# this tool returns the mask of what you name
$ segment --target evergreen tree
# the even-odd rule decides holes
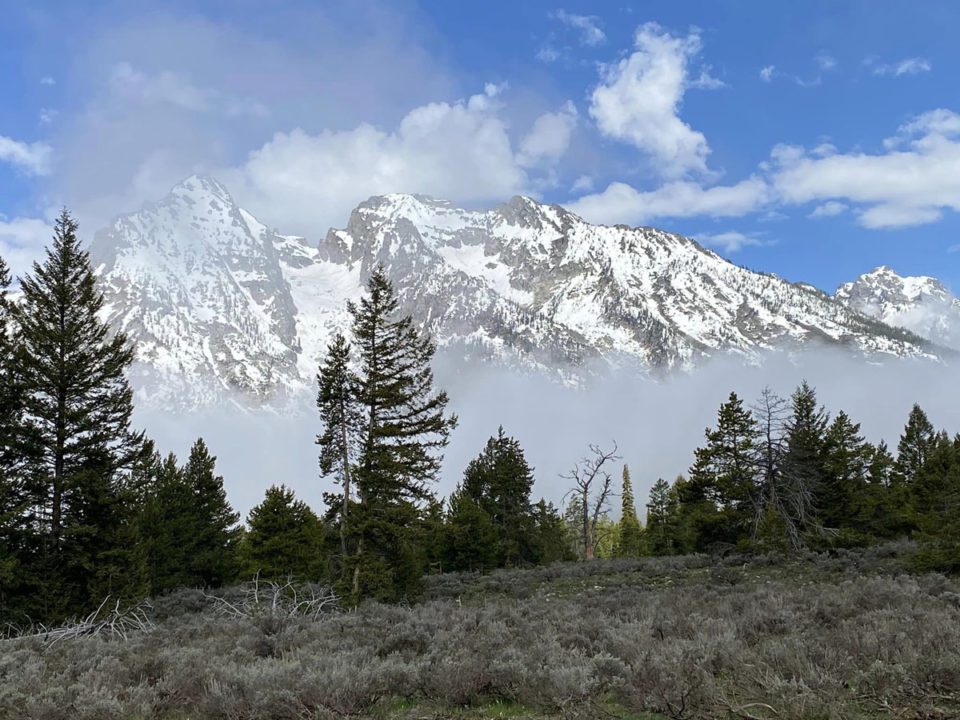
[[[853,423],[845,412],[840,410],[825,433],[824,476],[815,501],[819,511],[819,522],[825,527],[840,531],[840,544],[860,544],[866,541],[868,529],[862,526],[859,520],[859,510],[864,504],[870,466],[873,461],[873,449],[860,434],[860,425]]]
[[[78,610],[102,599],[94,597],[90,570],[116,549],[123,511],[119,490],[121,472],[129,468],[142,453],[143,435],[131,432],[132,392],[124,375],[133,358],[133,350],[122,333],[113,334],[98,316],[104,300],[97,290],[89,259],[77,240],[75,222],[64,209],[55,223],[53,243],[43,264],[34,263],[32,274],[21,279],[22,300],[13,311],[19,333],[15,361],[22,384],[25,420],[19,425],[17,447],[30,461],[27,471],[31,506],[38,510],[33,524],[42,540],[34,577],[42,603],[36,614],[47,619]]]
[[[471,494],[465,491],[461,484],[450,496],[448,518],[446,529],[445,568],[454,571],[488,571],[498,566],[498,533],[491,516]]]
[[[358,401],[364,412],[364,425],[353,479],[360,500],[350,527],[354,551],[347,566],[348,594],[355,600],[367,595],[390,601],[417,592],[425,561],[421,550],[413,543],[420,507],[432,499],[431,485],[439,469],[443,451],[457,418],[444,415],[448,399],[445,392],[434,392],[430,363],[435,349],[431,341],[417,332],[409,315],[398,317],[399,301],[382,267],[376,267],[368,282],[366,294],[357,305],[351,304],[354,340],[359,354]]]
[[[622,500],[621,518],[619,522],[619,539],[616,554],[621,557],[635,557],[645,554],[644,533],[637,516],[629,469],[626,463],[623,468],[621,502]]]
[[[235,579],[238,571],[236,552],[239,530],[237,526],[240,517],[232,508],[227,500],[222,477],[215,473],[216,458],[211,456],[203,439],[198,439],[192,447],[187,461],[182,469],[182,477],[192,494],[194,506],[194,534],[190,540],[193,546],[192,550],[191,565],[199,584],[210,587],[218,587]]]
[[[537,547],[536,562],[540,564],[547,564],[559,561],[568,561],[576,559],[576,555],[570,542],[567,526],[560,514],[552,504],[541,499],[533,508],[533,514]]]
[[[917,403],[912,408],[906,425],[898,445],[898,454],[896,466],[896,480],[908,485],[912,484],[922,472],[934,443],[935,431],[933,426],[926,414]]]
[[[294,491],[282,485],[270,487],[266,492],[264,500],[250,511],[247,520],[248,530],[243,541],[243,557],[246,577],[257,574],[264,579],[281,580],[289,576],[304,581],[319,581],[325,574],[324,539],[323,526],[314,512],[303,502],[295,498]]]
[[[705,430],[707,444],[695,451],[695,462],[690,471],[690,479],[683,487],[682,503],[696,537],[696,549],[701,551],[724,545],[734,545],[749,535],[756,502],[757,451],[758,430],[752,414],[735,393],[731,394],[719,410],[716,430]]]
[[[480,455],[469,463],[465,471],[461,491],[489,516],[495,531],[496,565],[501,567],[533,562],[536,554],[533,519],[530,496],[534,480],[532,471],[517,440],[507,436],[501,425],[496,436],[489,439]]]
[[[327,504],[339,517],[338,521],[342,559],[347,557],[347,539],[349,532],[349,511],[352,500],[351,469],[356,452],[363,421],[362,411],[357,402],[358,380],[350,368],[351,349],[344,336],[338,332],[328,347],[326,358],[319,370],[317,404],[324,430],[317,438],[317,443],[320,447],[320,462],[321,474],[325,476],[333,475],[342,490],[339,499],[333,496],[325,497]]]
[[[138,521],[138,533],[146,565],[150,594],[156,595],[181,587],[194,587],[202,584],[193,566],[194,534],[197,527],[196,509],[192,490],[186,482],[173,453],[162,459],[155,452],[146,470],[149,479],[143,510]]]
[[[26,560],[26,543],[32,534],[28,517],[29,499],[22,472],[23,460],[18,443],[18,429],[22,421],[22,401],[14,357],[16,344],[13,331],[7,294],[10,283],[10,275],[4,260],[0,257],[0,622],[19,620],[18,614],[23,610],[23,596],[18,587],[20,562]]]
[[[679,508],[678,500],[670,485],[660,477],[651,488],[647,505],[647,519],[645,532],[649,551],[652,555],[659,556],[676,554],[678,550],[677,543],[674,537],[673,527]]]
[[[818,529],[816,500],[825,483],[826,434],[829,418],[824,409],[819,405],[814,389],[804,380],[791,396],[791,414],[786,424],[786,445],[781,470],[785,511],[780,515],[791,546],[796,549],[804,545],[809,531]]]

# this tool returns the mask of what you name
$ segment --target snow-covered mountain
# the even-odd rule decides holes
[[[941,282],[931,277],[921,276],[902,276],[885,266],[881,266],[840,287],[835,294],[835,298],[862,313],[892,326],[904,328],[935,343],[951,348],[960,349],[960,299],[952,295]]]
[[[334,331],[348,327],[347,301],[357,299],[374,265],[382,262],[399,293],[403,305],[449,355],[459,361],[488,360],[575,383],[608,367],[626,367],[653,374],[693,367],[707,358],[728,352],[754,362],[766,351],[837,345],[862,355],[935,356],[937,350],[909,332],[889,327],[812,287],[735,266],[688,238],[655,229],[592,225],[562,208],[519,197],[488,211],[470,211],[424,197],[398,194],[371,198],[354,209],[344,230],[331,229],[318,246],[267,228],[235,203],[225,188],[213,178],[195,175],[176,186],[166,198],[120,218],[94,236],[91,252],[106,299],[105,316],[136,342],[138,362],[135,380],[143,401],[164,407],[208,405],[230,397],[247,406],[311,396],[318,361]]]

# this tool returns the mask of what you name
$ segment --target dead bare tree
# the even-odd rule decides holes
[[[204,595],[222,615],[239,618],[270,618],[284,621],[296,618],[316,620],[324,613],[335,609],[339,599],[333,591],[325,586],[305,585],[297,585],[290,576],[284,582],[266,581],[260,580],[259,571],[250,582],[244,584],[240,599],[231,602],[223,597],[206,593]]]
[[[580,526],[583,556],[584,560],[594,560],[599,520],[609,512],[608,504],[612,491],[612,475],[607,468],[615,461],[621,459],[616,442],[613,442],[613,449],[606,451],[594,444],[589,445],[590,454],[578,461],[570,472],[560,477],[572,482],[573,486],[563,498],[572,497],[575,504],[577,521]]]
[[[89,615],[65,623],[59,626],[51,627],[40,624],[14,636],[20,638],[29,637],[42,638],[49,647],[61,641],[90,636],[95,636],[118,640],[127,640],[132,632],[151,632],[156,626],[147,613],[151,606],[147,602],[131,607],[121,607],[121,601],[117,600],[111,605],[109,596]]]

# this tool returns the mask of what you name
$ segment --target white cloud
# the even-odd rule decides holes
[[[57,110],[46,108],[42,108],[39,115],[39,120],[40,124],[45,125],[51,124],[58,114]]]
[[[571,101],[567,101],[559,111],[544,113],[536,119],[529,133],[520,141],[517,163],[523,167],[529,167],[542,163],[556,162],[567,151],[573,131],[576,125],[578,116],[576,108]]]
[[[931,71],[933,65],[925,58],[914,57],[904,59],[893,63],[873,65],[872,57],[867,59],[866,64],[873,66],[873,74],[878,76],[899,77],[906,75],[914,75]]]
[[[775,69],[775,65],[769,65],[762,68],[759,72],[759,77],[763,82],[770,83],[774,77]]]
[[[550,45],[545,45],[540,49],[536,55],[536,59],[540,61],[548,64],[553,62],[560,58],[560,52]]]
[[[958,245],[953,245],[949,247],[948,246],[947,252],[950,253],[955,253],[960,252],[960,244],[956,244]]]
[[[148,74],[137,69],[127,62],[120,62],[113,68],[110,79],[110,84],[117,95],[142,104],[170,104],[182,109],[197,112],[209,112],[216,110],[229,117],[244,115],[264,117],[270,114],[268,108],[258,101],[248,98],[232,97],[217,90],[199,87],[185,78],[170,71]]]
[[[550,17],[580,32],[580,41],[583,45],[594,46],[601,44],[606,40],[606,36],[600,28],[598,24],[598,18],[591,16],[586,16],[568,13],[562,9],[550,13]]]
[[[308,133],[301,129],[276,134],[271,141],[252,153],[243,166],[219,174],[243,203],[275,225],[310,234],[344,222],[352,209],[361,201],[374,194],[398,192],[421,193],[460,202],[472,203],[499,200],[509,195],[528,191],[532,183],[512,150],[505,123],[500,116],[499,86],[487,85],[485,92],[455,103],[435,102],[414,109],[403,118],[395,131],[385,132],[365,123],[350,130]],[[566,141],[549,120],[527,136],[526,160],[555,157]],[[569,115],[567,108],[556,115]]]
[[[705,188],[696,183],[688,181],[672,181],[652,191],[639,191],[624,183],[618,182],[611,183],[604,191],[582,197],[567,205],[569,209],[591,222],[612,224],[619,223],[634,225],[643,224],[659,218],[673,218],[699,216],[724,217],[736,217],[745,215],[762,207],[768,200],[767,184],[760,178],[752,177],[734,185]]]
[[[726,253],[731,254],[738,252],[748,246],[762,246],[770,244],[760,238],[735,231],[728,231],[715,234],[705,233],[695,234],[694,238],[702,244],[709,247],[714,247],[719,249]]]
[[[685,37],[674,37],[655,23],[647,23],[638,28],[635,38],[635,50],[628,58],[604,67],[602,80],[593,91],[589,111],[603,134],[631,144],[650,156],[658,173],[666,177],[679,177],[691,172],[707,173],[706,159],[710,151],[705,136],[682,120],[678,114],[685,91],[690,86],[689,65],[701,50],[700,36],[695,30]]]
[[[589,192],[594,189],[595,182],[594,177],[587,175],[581,175],[575,180],[570,189],[570,192],[575,193]]]
[[[841,214],[847,210],[848,206],[844,203],[832,200],[820,205],[819,205],[810,213],[809,217],[814,218],[833,217]]]
[[[44,76],[40,78],[40,84],[46,86],[53,86],[57,83],[54,78],[50,76]]]
[[[31,270],[33,262],[41,259],[45,248],[52,238],[52,229],[47,223],[40,219],[19,217],[8,220],[0,215],[0,254],[7,263],[14,277],[19,277]]]
[[[0,162],[6,162],[13,165],[29,174],[40,176],[48,175],[51,171],[52,149],[48,144],[41,142],[29,143],[17,141],[11,138],[0,135]]]
[[[860,224],[869,228],[891,228],[925,224],[937,220],[945,209],[960,211],[960,114],[941,109],[919,115],[900,127],[896,135],[885,142],[886,153],[879,154],[856,152],[815,157],[800,147],[779,145],[772,153],[774,167],[772,181],[780,198],[786,203],[801,204],[813,201],[843,201],[856,205]]]
[[[834,69],[837,67],[837,63],[836,59],[827,53],[822,52],[815,56],[815,61],[819,69],[823,71],[829,71]]]
[[[709,66],[704,66],[701,70],[700,75],[694,80],[690,82],[689,87],[708,90],[724,88],[728,86],[724,81],[712,76],[709,72],[713,69]]]

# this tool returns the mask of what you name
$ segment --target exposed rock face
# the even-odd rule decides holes
[[[737,267],[687,238],[655,229],[592,225],[562,208],[518,196],[491,211],[469,211],[421,196],[393,195],[372,198],[355,208],[344,230],[331,230],[318,246],[270,230],[234,203],[226,189],[214,179],[195,175],[176,186],[165,199],[119,219],[96,234],[91,251],[107,301],[105,316],[135,341],[138,360],[136,382],[143,400],[166,408],[215,404],[228,396],[249,407],[311,396],[318,362],[332,334],[349,326],[346,302],[358,299],[374,265],[383,263],[405,308],[455,358],[496,362],[574,383],[608,367],[629,367],[648,374],[693,367],[710,356],[729,352],[754,362],[767,350],[832,345],[865,355],[935,356],[936,351],[915,335],[871,319],[848,297],[833,298],[814,288]]]

